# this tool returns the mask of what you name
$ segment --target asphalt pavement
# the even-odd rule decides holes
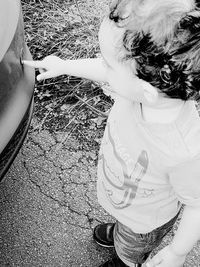
[[[70,137],[66,138],[66,132],[50,132],[47,130],[42,130],[35,117],[32,122],[32,126],[28,134],[23,146],[2,183],[0,185],[0,267],[6,267],[10,266],[17,267],[97,267],[102,263],[114,255],[114,250],[102,248],[93,242],[92,233],[93,229],[98,223],[112,221],[114,220],[99,206],[96,196],[96,166],[92,156],[95,151],[91,151],[77,150],[78,145],[76,140]],[[187,267],[195,267],[200,266],[200,241],[190,253],[184,266]],[[174,233],[172,231],[164,240],[161,247],[169,243]]]

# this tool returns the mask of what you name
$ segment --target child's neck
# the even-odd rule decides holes
[[[153,106],[141,105],[143,119],[148,122],[153,123],[163,123],[168,124],[166,123],[171,123],[176,120],[179,115],[182,108],[185,102],[180,100],[176,100],[174,98],[171,102],[170,100],[166,105],[166,102],[163,106],[163,104],[155,106]]]

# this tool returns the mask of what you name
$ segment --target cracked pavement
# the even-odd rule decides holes
[[[50,132],[46,130],[37,130],[37,120],[34,118],[32,122],[32,126],[21,150],[4,179],[0,186],[0,267],[10,266],[19,267],[83,267],[90,266],[97,267],[113,255],[114,250],[102,248],[95,244],[92,238],[92,229],[99,223],[113,220],[98,204],[96,196],[96,170],[95,159],[97,151],[90,151],[78,150],[78,141],[70,137],[66,138],[66,132]],[[200,266],[200,244],[199,242],[188,256],[184,267],[190,267]],[[170,233],[165,239],[161,245],[162,248],[172,237],[174,233]]]

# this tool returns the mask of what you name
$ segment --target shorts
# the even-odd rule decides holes
[[[162,241],[163,237],[171,230],[179,215],[179,212],[175,217],[165,224],[161,226],[146,234],[142,234],[134,233],[131,229],[117,221],[114,230],[114,244],[116,252],[118,256],[126,265],[131,266],[134,264],[141,264],[145,262],[150,254],[155,248],[159,246]]]

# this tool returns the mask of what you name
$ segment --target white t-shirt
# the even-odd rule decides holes
[[[176,215],[180,208],[180,202],[187,205],[200,206],[200,119],[195,106],[195,102],[189,101],[185,103],[177,119],[172,123],[167,124],[149,123],[143,120],[141,111],[141,107],[139,103],[132,103],[122,98],[116,98],[114,105],[110,113],[101,146],[99,157],[97,191],[99,203],[112,215],[122,223],[131,228],[134,232],[141,233],[147,233],[167,222]]]

